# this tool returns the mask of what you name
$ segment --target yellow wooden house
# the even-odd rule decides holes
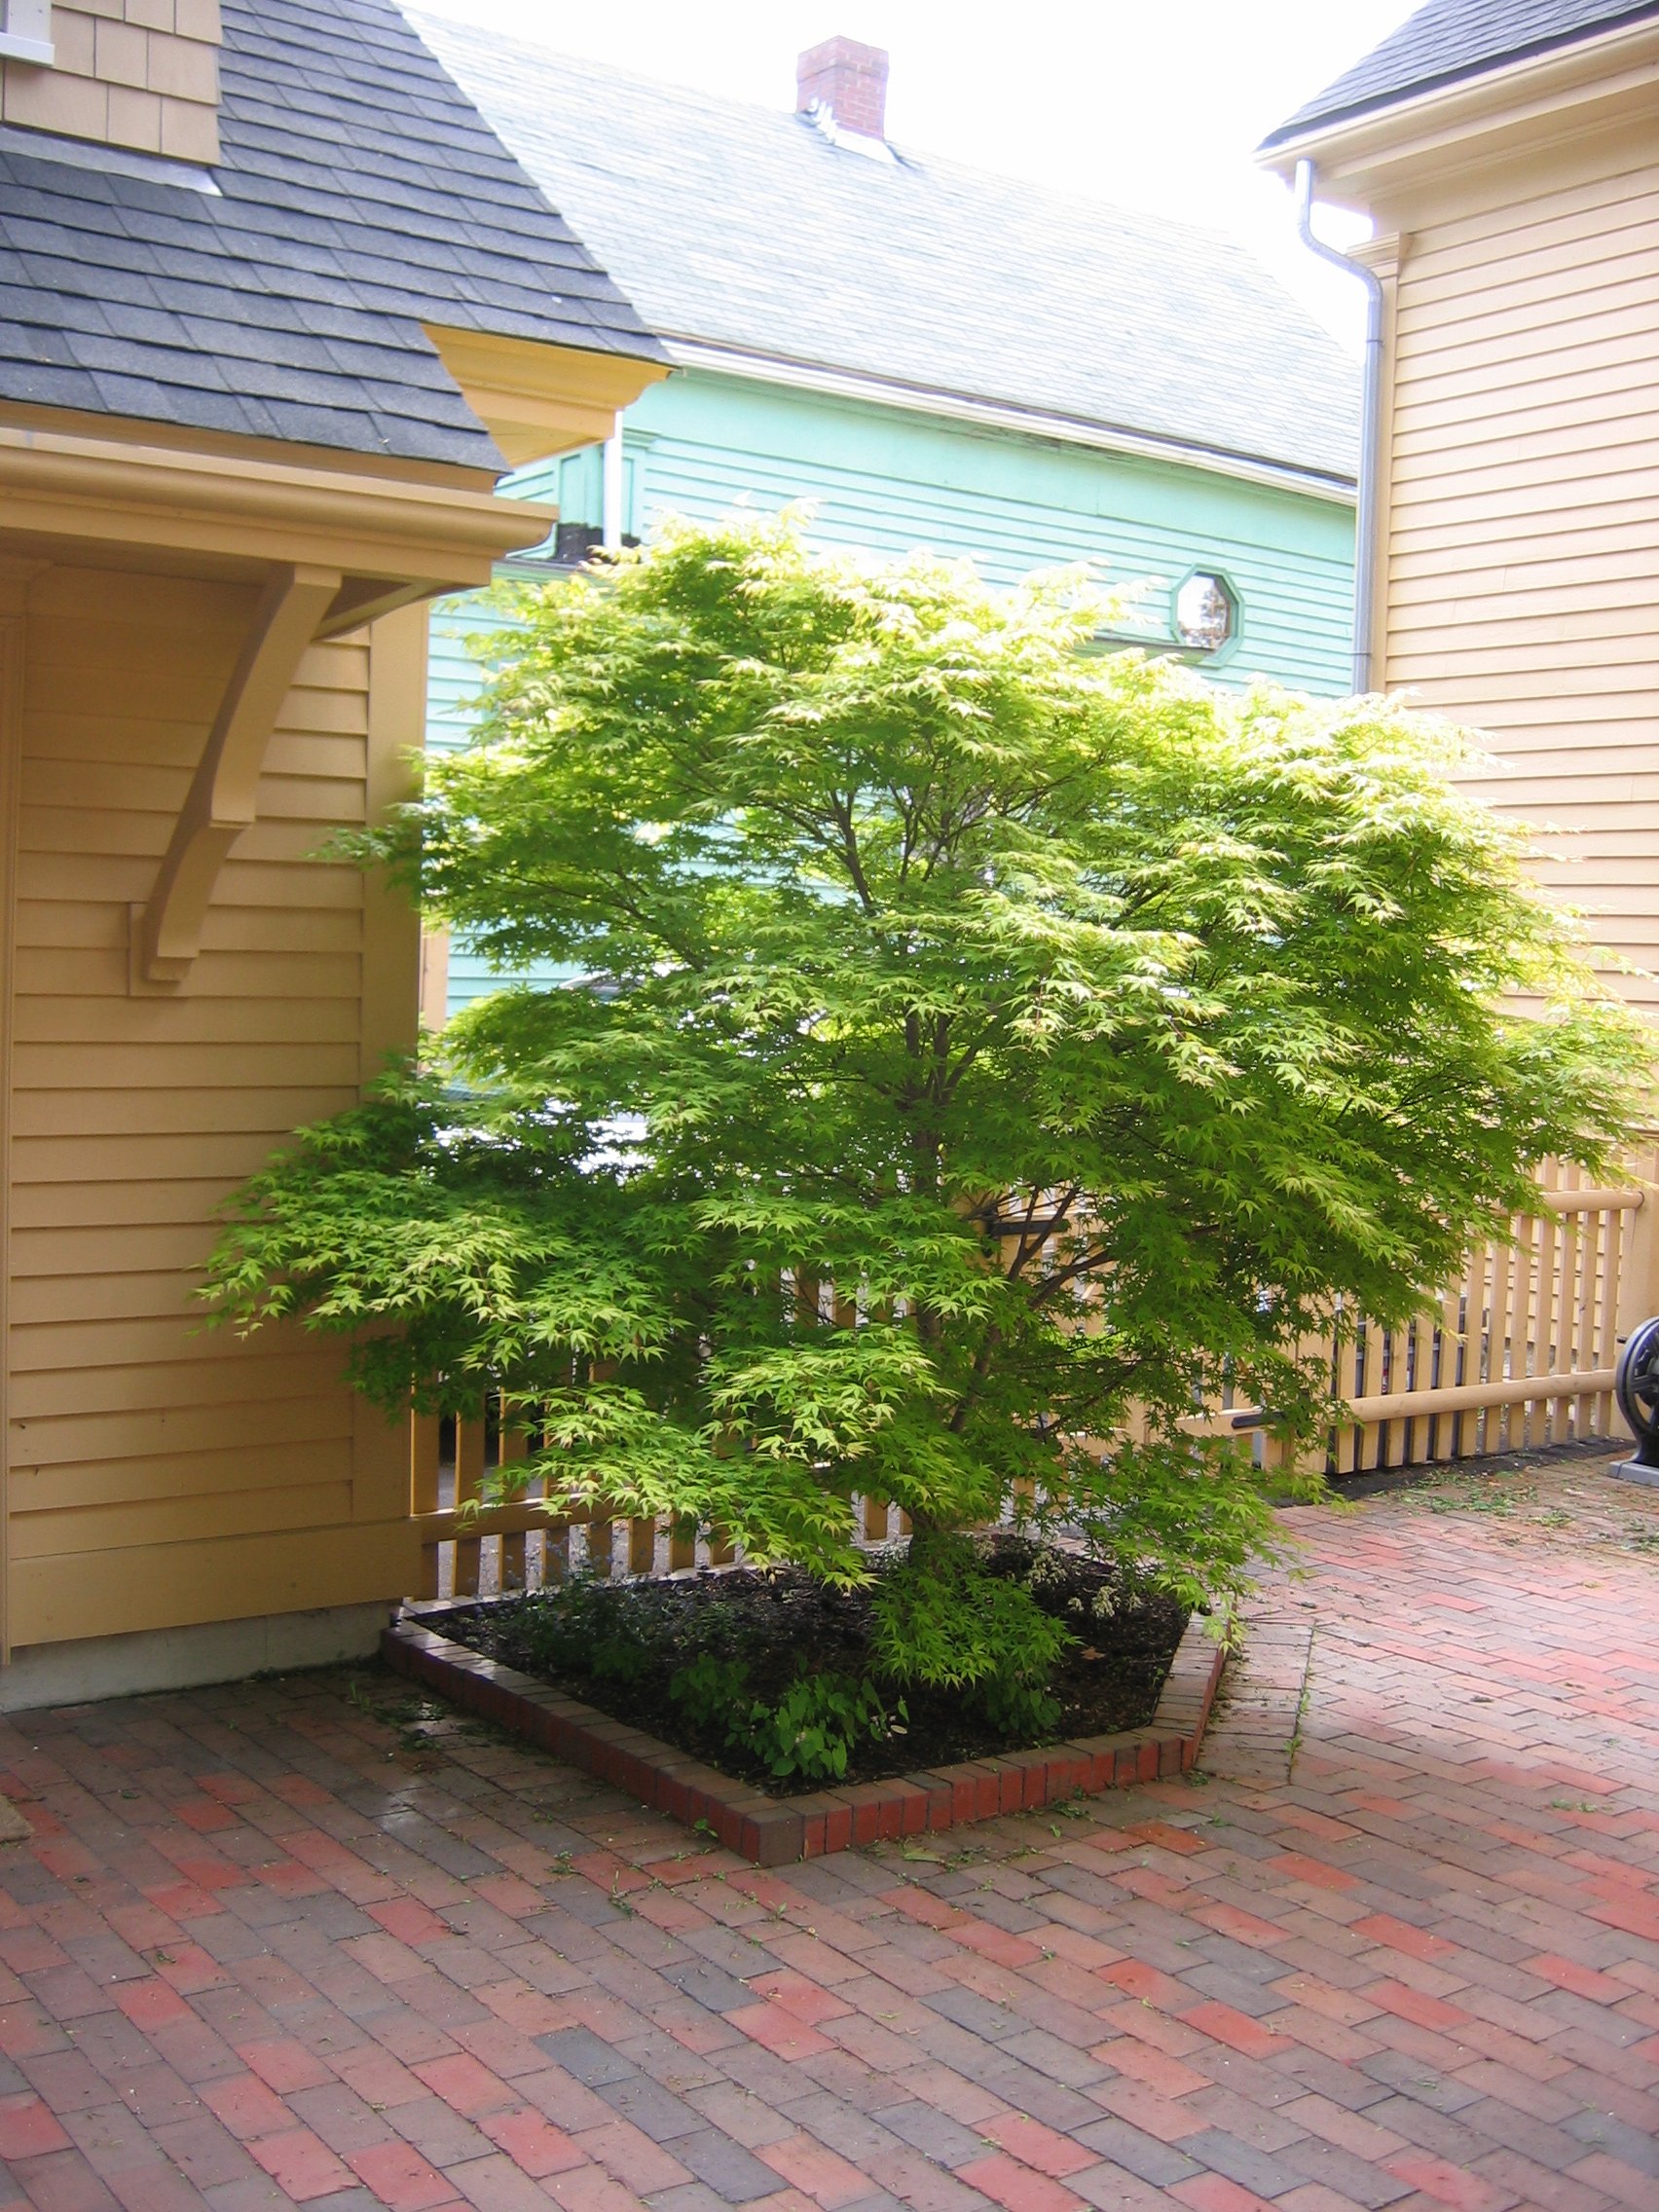
[[[1594,935],[1641,971],[1621,985],[1656,1017],[1659,1011],[1659,5],[1599,0],[1432,0],[1268,139],[1263,156],[1304,193],[1369,213],[1376,235],[1359,253],[1378,280],[1376,405],[1363,501],[1371,619],[1359,645],[1373,683],[1470,722],[1486,735],[1492,769],[1475,787],[1498,808],[1562,831],[1540,865],[1547,879],[1591,915]]]
[[[338,1350],[277,1332],[248,1343],[202,1332],[193,1298],[222,1195],[302,1123],[345,1106],[416,1031],[418,922],[403,901],[319,849],[406,793],[424,726],[425,598],[486,580],[496,560],[547,535],[552,511],[495,496],[503,467],[609,435],[616,412],[663,371],[656,342],[387,0],[0,0],[0,1153],[3,1157],[0,1478],[0,1706],[17,1707],[317,1661],[369,1649],[392,1601],[417,1582],[407,1440],[342,1387]]]

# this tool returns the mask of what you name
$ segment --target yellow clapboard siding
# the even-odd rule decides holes
[[[366,755],[363,737],[284,729],[274,732],[267,755],[266,765],[267,773],[323,777],[361,782],[365,771]]]
[[[203,920],[202,941],[207,950],[234,953],[284,953],[288,951],[350,953],[363,941],[363,918],[349,907],[233,907],[215,903]],[[15,941],[34,951],[72,951],[87,943],[106,951],[126,951],[129,925],[127,907],[92,907],[67,898],[32,898],[18,916]],[[167,999],[165,1007],[179,1007],[192,1001]],[[147,1034],[160,1036],[160,1027]]]
[[[1395,458],[1432,452],[1453,456],[1464,449],[1478,450],[1545,432],[1574,439],[1592,439],[1603,424],[1641,420],[1644,399],[1659,366],[1659,338],[1651,346],[1634,349],[1599,370],[1557,373],[1545,387],[1523,392],[1513,402],[1494,412],[1488,392],[1471,393],[1461,398],[1443,395],[1431,401],[1403,392],[1391,415],[1391,445]]]
[[[265,1489],[179,1498],[157,1496],[85,1509],[40,1510],[15,1517],[11,1533],[15,1562],[134,1549],[162,1544],[306,1529],[323,1532],[350,1521],[350,1480],[307,1480],[300,1459],[283,1482]]]
[[[1435,507],[1419,498],[1412,530],[1393,525],[1388,552],[1390,572],[1456,574],[1462,563],[1510,552],[1517,565],[1621,554],[1652,544],[1659,518],[1659,499],[1651,496],[1632,498],[1629,484],[1613,487],[1606,498],[1559,506],[1535,518],[1530,531],[1518,534],[1512,520],[1500,516],[1463,515],[1455,527],[1435,528]]]
[[[350,735],[361,738],[366,732],[366,701],[361,694],[350,690],[296,687],[288,696],[279,728],[284,733]]]
[[[1633,357],[1650,359],[1655,344],[1648,330],[1625,327],[1595,334],[1576,326],[1563,332],[1553,350],[1541,341],[1533,351],[1511,349],[1506,354],[1467,360],[1452,348],[1411,356],[1399,363],[1398,396],[1403,407],[1424,411],[1444,401],[1456,403],[1481,394],[1493,407],[1534,404],[1540,394],[1552,394],[1557,377],[1589,380],[1604,374],[1622,376]]]
[[[360,987],[360,967],[355,954],[270,953],[220,953],[204,950],[196,961],[184,989],[203,997],[356,998]],[[19,947],[16,967],[20,987],[31,994],[66,994],[107,999],[125,985],[129,964],[126,948],[43,948]]]
[[[1486,709],[1494,702],[1522,719],[1552,714],[1559,718],[1564,698],[1600,708],[1602,698],[1630,700],[1638,713],[1644,697],[1652,714],[1649,680],[1659,674],[1659,665],[1647,660],[1619,661],[1580,654],[1569,662],[1557,647],[1556,653],[1537,656],[1531,665],[1518,672],[1512,660],[1504,673],[1465,676],[1449,670],[1443,657],[1426,654],[1429,667],[1421,673],[1397,679],[1438,704],[1449,707],[1455,699],[1458,713],[1486,727],[1502,727],[1489,721]],[[1390,643],[1390,682],[1399,647]],[[1515,694],[1524,687],[1531,688],[1531,698],[1517,698]]]
[[[1599,884],[1585,880],[1585,870],[1562,864],[1541,863],[1537,871],[1542,878],[1554,884],[1594,922],[1597,916],[1623,917],[1619,926],[1641,927],[1643,933],[1659,929],[1650,888],[1623,881],[1610,884]],[[1659,830],[1654,830],[1654,851],[1659,855]],[[1652,942],[1652,938],[1644,934],[1642,941]]]
[[[16,1513],[57,1513],[158,1499],[186,1500],[235,1492],[255,1493],[281,1485],[301,1466],[314,1485],[350,1481],[353,1456],[349,1435],[295,1444],[289,1442],[240,1444],[233,1449],[61,1464],[22,1471],[13,1477],[12,1507]]]
[[[195,624],[228,624],[252,611],[258,588],[245,582],[207,579],[126,570],[103,571],[55,565],[31,581],[31,613],[82,625],[83,639],[90,623],[97,629],[101,648],[118,655],[120,631],[129,626],[161,626],[181,633]]]
[[[1616,234],[1635,210],[1644,214],[1659,204],[1659,181],[1650,165],[1626,160],[1600,173],[1589,173],[1564,182],[1544,196],[1528,191],[1523,183],[1507,196],[1422,225],[1414,240],[1414,260],[1429,271],[1455,269],[1471,271],[1498,266],[1510,251],[1548,250],[1565,240],[1599,239]]]
[[[80,1225],[62,1220],[54,1200],[54,1220],[48,1228],[32,1229],[13,1219],[11,1257],[14,1278],[76,1276],[98,1272],[114,1274],[199,1267],[213,1231],[201,1217],[204,1194],[214,1186],[198,1183],[177,1186],[190,1212],[171,1224],[153,1217],[114,1224],[107,1217],[107,1203],[99,1203],[96,1225]],[[106,1199],[110,1186],[100,1188],[100,1199]]]
[[[203,1041],[224,1045],[271,1040],[354,1042],[358,1027],[356,999],[248,999],[199,995],[166,1000],[126,1001],[44,998],[26,1002],[18,1012],[14,1035],[20,1041],[61,1042],[140,1040],[156,1046]]]
[[[58,758],[27,762],[20,780],[24,804],[54,812],[34,825],[43,843],[52,823],[70,810],[88,810],[100,815],[115,807],[158,815],[171,825],[184,796],[190,771],[147,762],[120,762]],[[353,776],[344,765],[336,775],[304,775],[291,768],[269,762],[258,788],[262,818],[331,824],[355,817],[361,802],[361,765]]]
[[[262,1399],[254,1390],[255,1374],[242,1397],[207,1405],[185,1403],[153,1408],[117,1408],[30,1419],[14,1450],[13,1472],[123,1457],[147,1459],[173,1453],[235,1452],[253,1435],[263,1445],[286,1445],[298,1449],[352,1435],[350,1404],[326,1387],[312,1397],[305,1395],[306,1379],[292,1373],[275,1377],[271,1393]],[[59,1387],[55,1403],[66,1402]]]
[[[1476,446],[1463,443],[1452,451],[1395,452],[1391,478],[1402,509],[1424,493],[1438,506],[1453,500],[1510,494],[1522,482],[1538,497],[1554,494],[1560,487],[1633,478],[1639,483],[1659,484],[1659,438],[1652,434],[1652,419],[1628,419],[1587,426],[1569,439],[1548,431]]]
[[[195,1354],[81,1371],[67,1400],[60,1376],[66,1371],[35,1370],[13,1377],[8,1405],[15,1419],[26,1425],[61,1416],[67,1403],[77,1416],[105,1413],[165,1414],[176,1408],[253,1407],[297,1390],[332,1391],[340,1380],[342,1356],[338,1346],[301,1352],[249,1348],[245,1360],[207,1354],[191,1346]],[[18,1463],[29,1463],[34,1454],[20,1444],[14,1451]]]
[[[158,801],[141,809],[134,803],[104,811],[90,803],[79,806],[35,804],[24,809],[18,849],[22,855],[107,854],[147,858],[154,866],[165,853],[184,792],[180,787],[170,803]],[[338,866],[313,861],[318,839],[316,818],[292,822],[263,816],[238,837],[236,862],[285,862],[308,866]],[[361,786],[354,786],[351,807],[325,819],[333,823],[356,826],[362,820]]]
[[[1649,886],[1631,877],[1629,852],[1621,850],[1610,853],[1595,850],[1580,850],[1581,840],[1574,839],[1571,860],[1559,860],[1547,856],[1534,865],[1538,877],[1564,889],[1569,903],[1578,900],[1604,900],[1624,891],[1637,903],[1651,896]]]
[[[288,1142],[293,1128],[356,1097],[365,1037],[400,1039],[400,1014],[363,1003],[369,972],[400,988],[369,923],[365,880],[353,866],[313,857],[333,827],[363,822],[371,766],[385,793],[399,781],[384,764],[420,739],[420,613],[308,650],[268,745],[258,813],[220,872],[199,955],[176,992],[129,993],[128,906],[147,899],[258,595],[251,585],[63,568],[31,580],[24,705],[14,1049],[10,1418],[14,1548],[11,1635],[17,1643],[391,1597],[416,1583],[413,1538],[396,1512],[406,1492],[395,1436],[365,1419],[343,1381],[344,1346],[295,1331],[207,1332],[197,1290],[225,1192]],[[384,665],[399,706],[374,722],[368,686]],[[381,641],[396,634],[403,672]]]
[[[1598,780],[1602,775],[1631,773],[1631,765],[1609,755],[1604,743],[1574,745],[1580,731],[1540,730],[1510,733],[1501,744],[1488,732],[1481,746],[1482,763],[1464,771],[1465,779],[1480,789],[1489,778],[1499,780],[1520,776],[1560,781],[1601,790]]]
[[[111,1042],[96,1044],[17,1044],[13,1057],[15,1082],[19,1088],[134,1091],[223,1084],[229,1070],[222,1044],[171,1042],[164,1060],[147,1041]],[[238,1054],[237,1076],[239,1088],[264,1085],[347,1089],[354,1087],[357,1073],[355,1042],[313,1045],[286,1042],[244,1044]]]
[[[134,698],[130,685],[124,693],[115,689],[115,670],[84,653],[54,665],[35,660],[27,668],[24,694],[25,721],[31,723],[36,706],[55,717],[77,716],[90,733],[109,710],[121,715],[130,710]],[[194,664],[175,640],[178,667],[165,679],[151,678],[145,682],[141,701],[146,715],[196,725],[205,736],[221,700],[234,656],[227,656],[222,666]]]
[[[314,839],[318,826],[329,829],[343,822],[360,817],[361,784],[355,779],[310,777],[269,773],[262,778],[259,789],[261,819],[310,825]]]
[[[156,864],[139,860],[116,860],[41,852],[19,854],[17,875],[20,901],[51,903],[79,899],[98,905],[121,904],[146,898],[155,881]],[[225,903],[247,906],[334,905],[360,912],[362,878],[359,870],[340,865],[310,863],[300,882],[292,866],[250,862],[238,850],[228,859],[220,879]]]
[[[419,1572],[418,1538],[412,1523],[401,1521],[309,1530],[268,1531],[203,1541],[149,1545],[138,1550],[65,1554],[18,1564],[13,1586],[13,1636],[19,1645],[369,1602],[415,1587]]]
[[[200,1329],[203,1315],[194,1295],[198,1279],[195,1270],[154,1268],[117,1271],[111,1270],[14,1277],[11,1315],[12,1328],[25,1333],[35,1324],[143,1318],[163,1319],[174,1330],[180,1351],[189,1347],[190,1335]]]
[[[1569,328],[1574,348],[1646,343],[1652,334],[1651,299],[1642,285],[1610,283],[1603,292],[1585,288],[1571,301],[1566,317],[1561,303],[1550,303],[1466,328],[1455,319],[1429,318],[1415,321],[1408,309],[1402,309],[1395,357],[1404,383],[1450,369],[1461,376],[1491,372],[1499,384],[1516,381],[1515,372],[1538,361],[1554,361],[1561,356],[1565,325]]]
[[[1470,624],[1459,632],[1441,631],[1428,640],[1414,637],[1412,653],[1390,641],[1390,666],[1394,682],[1409,684],[1434,677],[1453,683],[1475,704],[1485,695],[1473,685],[1493,681],[1504,697],[1531,674],[1570,685],[1575,697],[1604,688],[1626,689],[1643,685],[1659,669],[1653,657],[1653,637],[1640,638],[1612,631],[1605,635],[1536,635],[1536,627],[1518,624],[1493,640],[1485,626]]]
[[[197,1273],[182,1276],[141,1276],[139,1280],[168,1283],[173,1301],[142,1309],[138,1302],[87,1313],[52,1314],[44,1309],[44,1293],[74,1289],[76,1281],[37,1275],[26,1287],[42,1301],[42,1309],[11,1323],[11,1371],[15,1374],[78,1374],[83,1367],[129,1367],[189,1351],[192,1360],[258,1360],[285,1356],[283,1338],[268,1328],[245,1340],[227,1329],[203,1329],[205,1307],[197,1297]]]
[[[292,1133],[273,1121],[267,1128],[248,1127],[231,1133],[200,1132],[128,1135],[114,1148],[106,1137],[54,1136],[13,1141],[13,1177],[18,1186],[140,1182],[149,1177],[170,1181],[187,1174],[214,1174],[238,1181],[254,1172]]]
[[[1402,503],[1391,515],[1393,529],[1404,538],[1430,531],[1463,533],[1502,527],[1514,535],[1530,530],[1545,539],[1587,527],[1596,528],[1603,519],[1631,520],[1659,509],[1659,478],[1651,478],[1646,470],[1624,469],[1611,456],[1599,475],[1575,475],[1534,482],[1525,469],[1516,469],[1493,484],[1471,488],[1462,482],[1443,491],[1429,489],[1413,496],[1410,485],[1403,487]]]
[[[185,780],[201,758],[207,727],[198,720],[167,719],[146,712],[144,702],[131,701],[126,714],[96,719],[42,705],[31,718],[41,748],[28,765],[32,773],[53,762],[106,762],[112,765],[138,764],[168,771]]]
[[[11,1215],[14,1264],[21,1271],[27,1248],[21,1240],[36,1234],[72,1238],[122,1234],[128,1225],[149,1225],[169,1231],[185,1225],[198,1236],[207,1232],[214,1208],[233,1178],[197,1176],[172,1180],[125,1178],[103,1183],[80,1182],[19,1185],[14,1189]]]
[[[1625,614],[1626,605],[1640,608],[1659,604],[1659,557],[1650,549],[1616,552],[1598,547],[1563,560],[1481,565],[1465,560],[1454,571],[1452,591],[1445,575],[1400,565],[1391,581],[1390,604],[1394,616],[1419,629],[1458,618],[1457,608],[1489,610],[1493,617],[1527,621],[1584,612]]]
[[[1551,593],[1515,591],[1473,603],[1481,609],[1479,617],[1457,614],[1465,600],[1449,597],[1395,606],[1396,624],[1407,639],[1437,638],[1447,650],[1494,648],[1505,652],[1527,647],[1574,651],[1590,644],[1624,652],[1652,645],[1659,597],[1629,588],[1617,605],[1604,595],[1574,588]]]
[[[48,1135],[85,1134],[123,1139],[130,1133],[167,1134],[234,1130],[272,1125],[290,1129],[338,1111],[353,1102],[354,1093],[330,1088],[291,1089],[250,1086],[245,1088],[187,1087],[119,1094],[57,1089],[18,1092],[13,1111],[14,1141]]]
[[[1559,328],[1564,307],[1578,316],[1588,302],[1601,310],[1624,310],[1659,288],[1659,223],[1637,223],[1596,240],[1594,252],[1531,252],[1527,270],[1513,270],[1506,280],[1468,285],[1417,260],[1400,313],[1400,327],[1408,332],[1453,332],[1478,340],[1498,332],[1529,332]]]
[[[1486,732],[1500,756],[1509,731],[1531,727],[1556,728],[1567,714],[1581,704],[1580,695],[1569,685],[1555,686],[1540,682],[1538,697],[1530,700],[1497,695],[1481,702],[1468,695],[1475,686],[1458,682],[1423,679],[1402,690],[1413,703]],[[1609,733],[1608,743],[1630,743],[1632,730],[1651,729],[1652,706],[1650,693],[1639,691],[1623,693],[1607,692],[1596,698],[1594,712],[1599,724]],[[1610,734],[1625,724],[1621,737]]]

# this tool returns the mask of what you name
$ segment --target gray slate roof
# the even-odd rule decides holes
[[[1264,140],[1267,149],[1315,127],[1363,113],[1659,13],[1654,0],[1432,0]]]
[[[1228,238],[903,151],[891,164],[829,142],[805,118],[638,78],[415,13],[413,20],[492,124],[663,336],[1058,415],[1094,425],[1351,478],[1356,448],[1357,371],[1346,354],[1239,245]]]
[[[424,321],[601,351],[661,357],[632,308],[387,0],[224,0],[221,197],[20,152],[24,133],[8,131],[0,170],[0,398],[364,453],[498,469],[504,463],[419,327]]]

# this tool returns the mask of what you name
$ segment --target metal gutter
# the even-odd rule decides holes
[[[1356,510],[1353,612],[1352,687],[1357,695],[1373,690],[1372,641],[1375,608],[1376,535],[1376,501],[1382,395],[1384,296],[1382,282],[1371,269],[1315,237],[1311,225],[1316,166],[1305,157],[1296,166],[1296,199],[1299,238],[1311,252],[1331,265],[1360,278],[1367,291],[1367,317],[1363,368],[1361,430]]]
[[[665,350],[676,367],[702,370],[890,408],[895,407],[990,428],[1190,467],[1342,504],[1352,504],[1356,495],[1351,478],[1249,457],[1089,422],[819,366],[706,345],[693,340],[664,337]]]

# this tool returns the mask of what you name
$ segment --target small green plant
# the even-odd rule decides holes
[[[908,1714],[902,1699],[894,1708],[868,1677],[857,1681],[835,1673],[801,1675],[775,1701],[750,1695],[748,1663],[705,1650],[678,1670],[668,1691],[673,1702],[699,1732],[722,1733],[726,1743],[760,1759],[776,1779],[842,1780],[858,1742],[903,1732]]]
[[[739,1744],[762,1760],[776,1779],[839,1780],[845,1776],[851,1752],[861,1738],[883,1739],[891,1733],[902,1733],[908,1716],[903,1698],[892,1707],[869,1677],[857,1681],[832,1673],[800,1676],[774,1705],[758,1699],[731,1718],[727,1742]]]
[[[670,1685],[670,1699],[681,1710],[689,1724],[701,1731],[730,1725],[731,1714],[742,1705],[748,1686],[749,1669],[742,1660],[720,1658],[706,1650],[678,1672]]]
[[[535,1659],[554,1672],[579,1672],[625,1687],[640,1683],[657,1662],[653,1644],[635,1608],[628,1604],[626,1585],[618,1589],[583,1573],[544,1597],[530,1616],[530,1643]]]

